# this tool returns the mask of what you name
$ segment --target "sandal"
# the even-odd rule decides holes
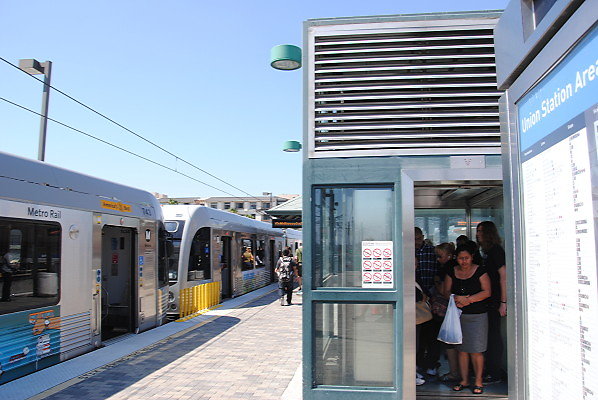
[[[472,389],[472,393],[478,395],[482,394],[484,393],[484,389],[483,386],[474,386]]]
[[[457,392],[462,391],[467,388],[469,388],[469,385],[457,384],[452,387],[452,390]]]

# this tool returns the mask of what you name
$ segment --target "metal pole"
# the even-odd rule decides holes
[[[44,85],[42,97],[42,106],[40,126],[39,142],[38,153],[38,160],[45,161],[45,157],[46,137],[47,127],[48,109],[50,89],[51,79],[51,75],[52,61],[47,61],[41,64],[44,69]]]

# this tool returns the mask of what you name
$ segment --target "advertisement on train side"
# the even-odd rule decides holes
[[[594,29],[547,75],[525,96],[518,102],[520,151],[524,230],[524,268],[526,299],[528,358],[528,399],[570,398],[583,399],[589,393],[598,393],[598,290],[596,246],[598,195],[598,160],[596,148],[598,131],[598,30]]]

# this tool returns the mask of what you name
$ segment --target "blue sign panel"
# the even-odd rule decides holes
[[[524,245],[522,251],[524,263],[526,327],[527,399],[538,400],[562,398],[583,399],[598,392],[598,348],[595,343],[598,336],[598,279],[597,262],[598,212],[598,156],[596,151],[598,138],[598,31],[594,29],[549,73],[519,103],[520,176],[522,185]]]
[[[598,90],[598,39],[598,30],[594,29],[562,62],[527,95],[518,102],[519,118],[520,149],[524,152],[531,146],[544,138],[547,133],[563,125],[572,118],[596,103],[596,94]]]

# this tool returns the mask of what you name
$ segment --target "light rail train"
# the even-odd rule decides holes
[[[294,252],[301,241],[302,235],[300,231],[289,229],[284,230],[273,227],[269,224],[231,213],[203,206],[187,205],[164,205],[163,210],[166,229],[172,236],[174,250],[169,262],[169,280],[170,288],[168,314],[175,318],[179,313],[179,290],[209,282],[221,281],[221,298],[235,297],[264,286],[275,281],[274,267],[285,245],[291,247]],[[249,248],[254,260],[248,263],[243,261],[243,253]]]
[[[0,304],[0,384],[99,347],[107,340],[124,333],[137,333],[157,326],[165,322],[168,294],[166,232],[163,227],[161,206],[150,193],[77,173],[40,162],[0,153],[0,244],[2,300]]]

